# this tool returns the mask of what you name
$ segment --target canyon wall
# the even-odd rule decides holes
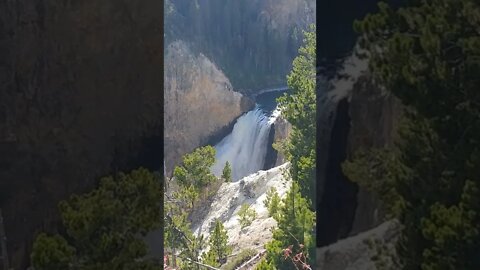
[[[34,236],[39,231],[56,232],[59,224],[58,202],[73,193],[80,193],[93,189],[97,178],[117,170],[128,170],[141,164],[156,168],[161,166],[163,60],[162,37],[162,19],[163,5],[161,1],[125,1],[107,0],[59,1],[49,0],[39,1],[18,0],[0,2],[0,202],[5,224],[10,262],[15,269],[26,269]]]
[[[165,4],[166,11],[165,24],[166,44],[178,40],[184,40],[190,44],[193,51],[203,53],[223,71],[230,80],[234,88],[249,95],[253,91],[274,86],[285,85],[285,77],[291,69],[291,64],[303,40],[302,30],[306,30],[311,23],[315,23],[315,9],[316,1],[312,0],[211,0],[199,1],[167,0]]]
[[[317,191],[319,195],[317,203],[317,246],[324,246],[372,228],[384,221],[384,216],[380,202],[370,193],[353,182],[344,175],[341,166],[344,161],[353,157],[354,153],[359,150],[385,146],[393,143],[401,114],[403,108],[399,101],[392,96],[387,94],[374,84],[368,72],[366,60],[362,60],[352,55],[344,64],[344,70],[321,91],[319,96],[321,104],[318,118],[317,155],[318,160],[317,173]]]
[[[220,132],[226,127],[230,126],[243,113],[253,108],[253,101],[234,91],[229,79],[203,54],[194,54],[184,42],[176,41],[167,46],[165,57],[165,101],[164,105],[165,117],[165,159],[167,172],[171,172],[174,166],[181,161],[181,156],[192,151],[197,147],[207,144],[213,135]]]

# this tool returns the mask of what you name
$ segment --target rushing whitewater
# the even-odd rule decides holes
[[[231,133],[215,146],[217,152],[216,157],[216,163],[212,166],[212,171],[215,175],[220,176],[227,161],[232,165],[232,179],[234,181],[263,169],[267,150],[270,129],[274,120],[278,115],[273,113],[271,117],[267,117],[263,111],[257,106],[254,110],[250,111],[239,118],[235,124]]]

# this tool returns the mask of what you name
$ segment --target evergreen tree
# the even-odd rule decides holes
[[[164,239],[164,244],[166,248],[170,249],[171,253],[187,249],[190,244],[193,237],[193,234],[190,229],[190,224],[188,220],[188,214],[184,211],[178,205],[174,203],[166,202],[164,210],[165,216]]]
[[[281,149],[291,164],[288,172],[284,176],[293,180],[292,186],[279,207],[274,201],[278,199],[272,193],[272,198],[267,199],[269,210],[277,222],[278,228],[273,231],[273,240],[266,245],[267,253],[266,260],[261,264],[260,269],[296,269],[297,266],[290,261],[286,261],[283,253],[284,249],[291,246],[291,252],[297,254],[305,250],[310,265],[314,260],[314,234],[313,230],[315,215],[310,209],[314,209],[315,193],[315,170],[316,112],[316,71],[315,67],[316,55],[316,43],[315,26],[312,25],[309,32],[304,32],[304,44],[299,50],[299,55],[293,62],[292,72],[287,77],[287,83],[292,92],[277,99],[283,115],[292,125],[292,130],[287,141],[280,144]],[[308,256],[309,252],[313,256]]]
[[[399,135],[400,139],[394,148],[385,150],[390,158],[383,162],[374,158],[374,150],[348,164],[346,169],[363,164],[373,168],[372,162],[377,162],[388,174],[389,181],[381,181],[381,176],[368,180],[369,172],[359,173],[354,180],[360,183],[365,183],[379,194],[387,189],[396,196],[383,198],[388,206],[395,206],[391,212],[397,216],[404,227],[398,249],[405,269],[480,269],[480,260],[477,253],[480,248],[480,220],[478,199],[479,195],[480,152],[478,136],[480,132],[480,93],[478,89],[480,82],[480,39],[478,33],[479,26],[480,6],[476,0],[418,0],[411,1],[409,6],[395,11],[383,3],[379,5],[381,12],[369,15],[362,21],[356,23],[355,28],[362,34],[361,45],[366,49],[369,60],[370,69],[375,79],[402,101],[406,108],[404,123]]]
[[[265,259],[265,258],[260,261],[260,263],[256,266],[255,270],[276,270],[276,268],[272,265],[273,264]]]
[[[178,201],[182,201],[187,202],[186,208],[192,210],[194,207],[196,202],[200,195],[196,188],[192,185],[188,185],[190,186],[186,186],[180,187],[180,190],[174,193],[174,198],[180,200]]]
[[[202,256],[202,262],[207,265],[214,267],[220,267],[220,263],[219,263],[215,253],[216,252],[211,251],[204,253]]]
[[[264,203],[268,211],[270,217],[276,217],[277,214],[279,210],[281,203],[281,199],[278,193],[274,187],[272,187],[267,191],[266,196],[266,200],[265,198]]]
[[[206,257],[212,257],[215,259],[216,265],[221,265],[225,263],[227,259],[227,256],[231,254],[232,250],[230,246],[228,246],[228,239],[227,232],[224,227],[222,223],[216,219],[214,229],[210,237],[209,243],[210,249]]]
[[[180,269],[191,270],[200,270],[201,268],[200,266],[192,261],[199,262],[201,258],[202,252],[205,246],[206,242],[203,235],[196,237],[191,234],[189,239],[188,237],[188,245],[181,251],[180,255],[182,259]]]
[[[223,169],[222,173],[222,177],[225,181],[226,182],[231,182],[232,180],[232,175],[231,177],[232,172],[231,167],[229,162],[227,161]]]
[[[37,237],[33,247],[32,258],[33,266],[37,269],[152,269],[160,269],[161,266],[149,260],[140,260],[147,254],[147,248],[142,238],[149,232],[161,226],[160,206],[162,199],[161,185],[158,177],[144,169],[139,169],[127,174],[121,173],[113,177],[105,177],[100,180],[100,186],[89,193],[80,196],[74,195],[68,200],[60,203],[61,216],[68,235],[68,241],[60,235],[48,236],[41,234]]]
[[[182,165],[175,167],[174,172],[174,176],[180,185],[188,187],[188,186],[192,185],[198,190],[200,190],[216,180],[216,178],[211,172],[211,167],[215,162],[215,158],[216,150],[211,146],[206,146],[195,149],[193,153],[187,154],[183,157]]]
[[[314,188],[315,178],[315,163],[316,155],[315,151],[316,133],[316,71],[315,67],[316,61],[316,41],[315,26],[312,25],[310,31],[304,33],[304,44],[299,50],[299,55],[294,59],[292,71],[287,77],[287,83],[292,92],[278,98],[278,103],[282,111],[282,116],[292,124],[292,130],[287,141],[282,145],[287,159],[291,162],[290,173],[293,180],[299,183],[302,195],[310,201],[310,207],[314,207],[312,203],[315,199],[316,192]]]
[[[256,213],[254,209],[250,208],[249,204],[243,203],[238,213],[239,217],[239,221],[242,229],[250,225],[254,221],[256,217]]]
[[[41,232],[37,237],[34,243],[33,248],[34,252],[33,252],[31,257],[33,265],[35,265],[37,270],[59,270],[70,269],[72,263],[75,255],[75,249],[67,243],[65,239],[59,235],[49,236]]]
[[[273,265],[278,269],[295,269],[294,265],[284,260],[283,251],[287,247],[292,246],[292,253],[296,254],[305,250],[302,246],[306,247],[307,256],[315,253],[315,242],[313,236],[313,231],[315,220],[315,213],[310,210],[308,201],[302,197],[297,183],[293,182],[292,186],[283,200],[276,219],[278,228],[273,231],[273,241],[266,245],[268,262]],[[310,256],[308,262],[311,266],[314,262],[314,256]]]

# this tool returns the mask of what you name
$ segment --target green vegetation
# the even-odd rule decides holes
[[[267,262],[273,265],[278,269],[295,269],[293,264],[286,263],[284,257],[284,249],[291,246],[292,253],[296,254],[302,252],[309,254],[314,254],[315,246],[313,231],[315,219],[315,213],[309,209],[308,201],[301,196],[298,184],[294,182],[286,197],[282,200],[282,204],[276,217],[278,228],[273,231],[273,240],[266,245],[267,253]],[[314,262],[313,258],[309,258],[309,263],[311,266]],[[303,248],[306,247],[306,252]]]
[[[291,72],[287,77],[287,83],[292,92],[279,98],[278,103],[282,110],[282,116],[292,124],[292,130],[287,141],[283,143],[282,147],[286,157],[291,163],[290,172],[292,179],[298,183],[300,187],[302,195],[310,201],[310,206],[315,199],[315,192],[314,188],[315,178],[315,165],[316,151],[315,147],[316,137],[316,73],[315,65],[316,61],[316,43],[315,26],[312,25],[310,31],[305,33],[304,45],[299,50],[299,54],[293,62],[293,68]]]
[[[238,213],[239,217],[239,221],[242,229],[250,225],[255,220],[256,216],[256,211],[249,206],[248,204],[244,203],[241,207]]]
[[[293,181],[292,186],[281,204],[273,203],[275,197],[273,191],[267,201],[270,214],[274,217],[277,222],[278,228],[273,231],[273,240],[266,244],[267,255],[265,260],[261,262],[257,269],[297,269],[297,265],[292,261],[286,261],[284,252],[286,248],[291,254],[302,254],[306,264],[301,266],[313,265],[315,256],[308,256],[315,254],[314,231],[315,215],[313,211],[314,207],[312,203],[315,199],[315,163],[316,155],[315,151],[316,131],[316,100],[315,96],[316,76],[315,62],[316,58],[316,43],[315,26],[312,25],[310,31],[305,33],[304,45],[299,49],[299,54],[293,62],[293,68],[287,78],[288,86],[292,89],[291,93],[285,95],[277,100],[282,109],[282,114],[292,125],[292,130],[287,141],[281,143],[280,147],[291,164],[289,171],[285,173],[285,177],[290,177]]]
[[[42,233],[35,240],[31,256],[34,269],[100,269],[161,269],[161,265],[151,261],[143,259],[147,252],[147,248],[142,238],[149,232],[160,227],[161,223],[160,208],[162,201],[161,183],[159,178],[145,169],[133,170],[130,174],[120,173],[112,177],[101,178],[99,187],[89,193],[80,196],[74,195],[68,200],[60,203],[61,216],[67,233],[65,237],[60,235],[48,236]]]
[[[270,217],[277,217],[277,214],[281,205],[281,199],[278,193],[274,187],[272,187],[267,191],[266,196],[266,200],[265,198],[264,203],[268,211]]]
[[[232,172],[231,167],[229,162],[227,161],[222,172],[222,177],[225,181],[226,182],[231,182],[232,180]]]
[[[214,259],[215,265],[220,265],[225,263],[227,259],[227,256],[231,254],[232,249],[227,244],[228,239],[227,232],[224,227],[222,223],[218,220],[216,220],[213,232],[211,234],[209,242],[210,246],[210,249],[206,256]]]
[[[215,163],[215,157],[216,151],[214,147],[210,146],[206,146],[195,149],[194,152],[185,155],[182,160],[182,165],[175,167],[174,172],[174,176],[177,181],[182,187],[194,186],[198,191],[215,181],[216,177],[212,174],[210,170],[211,166]]]
[[[187,202],[186,209],[191,210],[195,207],[195,203],[198,199],[200,195],[196,188],[192,185],[182,187],[179,191],[175,192],[174,197],[175,198],[184,202]]]
[[[419,0],[411,2],[410,6],[395,11],[385,4],[380,4],[380,13],[368,15],[363,21],[356,22],[355,27],[362,34],[361,45],[366,49],[370,59],[370,69],[375,79],[394,95],[399,98],[406,107],[402,126],[399,130],[399,139],[394,147],[380,150],[367,151],[345,165],[345,172],[350,178],[380,195],[392,216],[397,217],[405,228],[397,248],[404,269],[480,269],[480,260],[477,253],[480,248],[480,197],[478,177],[480,173],[480,95],[478,89],[480,85],[480,44],[479,27],[480,6],[476,0]],[[375,157],[380,152],[385,158]]]
[[[262,259],[255,269],[256,270],[276,270],[275,265],[274,267],[273,262],[269,261],[268,262],[266,258]]]
[[[207,146],[195,149],[192,153],[186,154],[182,159],[182,166],[176,166],[174,170],[174,176],[179,186],[179,190],[173,194],[175,199],[179,201],[178,205],[182,205],[186,209],[191,210],[195,207],[195,203],[201,196],[205,197],[211,194],[205,194],[208,187],[218,179],[212,174],[210,169],[215,161],[215,149],[211,146]],[[182,201],[187,203],[185,206]]]
[[[207,146],[196,149],[192,153],[184,155],[182,165],[175,168],[174,175],[179,184],[179,190],[173,193],[171,198],[169,198],[165,204],[165,227],[164,231],[165,239],[165,245],[168,255],[179,254],[171,261],[181,269],[199,269],[199,265],[191,261],[193,261],[216,267],[218,267],[225,263],[227,257],[231,252],[231,248],[227,244],[228,240],[227,233],[220,221],[216,220],[215,225],[208,242],[201,236],[195,236],[191,230],[191,225],[188,218],[194,209],[196,201],[203,195],[207,196],[211,194],[204,194],[218,179],[209,171],[215,160],[215,149],[210,146]],[[223,177],[227,180],[231,171],[228,162],[224,169]],[[203,251],[209,246],[209,252],[203,252]]]
[[[235,257],[222,267],[223,270],[234,270],[241,265],[246,262],[250,259],[257,254],[257,251],[253,249],[244,249],[246,250],[242,250],[239,254],[238,253]]]

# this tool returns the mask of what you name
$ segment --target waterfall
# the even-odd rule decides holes
[[[215,175],[220,176],[227,160],[232,168],[232,180],[234,181],[263,169],[266,155],[270,129],[274,120],[279,114],[273,114],[269,117],[265,114],[263,110],[256,106],[253,110],[240,117],[235,124],[231,133],[215,146],[217,152],[216,157],[216,163],[212,166],[212,171]]]

